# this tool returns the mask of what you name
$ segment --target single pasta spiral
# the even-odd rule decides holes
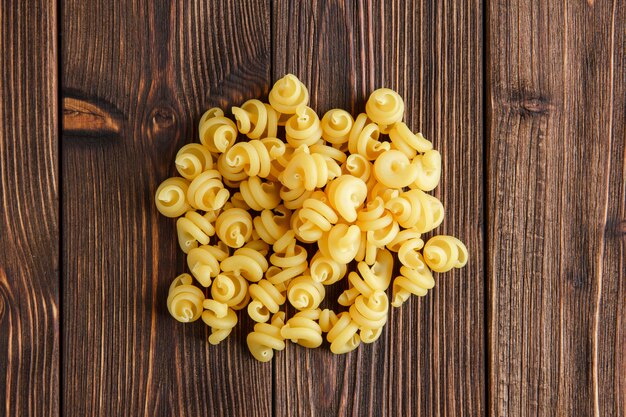
[[[307,348],[317,348],[322,344],[323,340],[321,326],[315,321],[319,319],[320,313],[320,309],[312,309],[310,310],[300,311],[285,323],[281,330],[282,337]]]
[[[319,154],[311,154],[307,146],[302,144],[295,152],[283,172],[279,175],[279,179],[283,185],[292,190],[305,188],[304,189],[310,191],[315,189],[324,187],[329,181],[341,175],[341,168],[333,159],[327,158]]]
[[[286,138],[287,143],[296,148],[302,145],[310,146],[316,143],[322,137],[322,130],[320,120],[314,110],[302,104],[301,106],[297,107],[294,115],[290,117],[285,126]]]
[[[374,164],[374,174],[379,182],[390,188],[400,188],[405,187],[415,181],[419,172],[417,166],[413,164],[405,154],[397,150],[388,150],[379,155]]]
[[[350,132],[348,143],[348,149],[351,154],[359,154],[370,160],[375,160],[381,153],[390,149],[390,144],[387,142],[379,142],[380,131],[378,126],[374,123],[368,123],[367,115],[363,114],[360,114],[355,121]]]
[[[335,211],[329,204],[328,199],[325,193],[321,191],[315,191],[308,199],[304,201],[302,208],[298,212],[298,216],[300,220],[301,224],[298,230],[300,236],[306,240],[312,242],[320,239],[324,232],[330,231],[332,225],[336,224],[339,219]]]
[[[220,241],[217,245],[203,245],[192,249],[188,252],[187,261],[189,267],[192,274],[203,287],[210,287],[212,279],[218,275],[220,271],[220,262],[228,257],[228,247]]]
[[[357,297],[361,295],[368,297],[377,291],[385,291],[389,286],[391,279],[393,268],[393,256],[388,250],[379,250],[374,263],[371,267],[364,262],[358,262],[357,267],[358,273],[354,271],[348,274],[348,279],[350,284],[350,288],[341,294],[337,302],[341,305],[348,306],[354,303]]]
[[[250,351],[256,360],[263,362],[268,362],[273,358],[274,350],[283,350],[285,347],[284,338],[281,334],[281,330],[284,325],[285,316],[285,312],[278,312],[273,315],[270,323],[259,323],[255,324],[254,329],[247,337],[247,344]]]
[[[331,182],[326,191],[329,201],[334,209],[348,222],[354,222],[357,218],[357,210],[363,203],[367,196],[367,186],[362,180],[351,175],[343,175]]]
[[[249,285],[249,293],[252,299],[252,300],[248,305],[248,314],[255,322],[266,322],[269,318],[271,313],[277,313],[286,300],[285,291],[269,282],[267,279],[262,279],[257,283]]]
[[[366,111],[367,115],[371,120],[379,125],[383,133],[389,133],[390,128],[397,122],[401,121],[404,115],[404,102],[401,96],[396,92],[387,88],[380,88],[371,93],[366,104]]]
[[[210,299],[205,299],[203,305],[205,310],[202,314],[202,319],[206,325],[211,328],[211,334],[208,339],[210,344],[217,345],[227,337],[238,322],[237,316],[233,310],[226,304]]]
[[[395,237],[399,231],[399,226],[390,211],[385,208],[385,204],[381,197],[376,197],[374,200],[367,203],[366,207],[358,212],[356,223],[360,230],[366,233],[365,239],[362,239],[362,244],[368,245],[365,248],[367,256],[367,250],[372,251],[368,246],[372,246],[375,248],[380,248],[391,242]],[[365,256],[361,259],[368,258],[367,264],[374,262],[368,260],[372,257]]]
[[[373,166],[371,162],[366,158],[362,155],[358,154],[352,154],[348,156],[345,162],[342,166],[342,172],[345,174],[351,175],[362,180],[365,183],[369,183],[368,182],[372,176]]]
[[[389,133],[392,144],[392,148],[399,150],[411,159],[415,157],[418,152],[426,152],[434,148],[433,147],[432,143],[423,137],[421,133],[414,134],[407,126],[404,122],[399,122],[394,124]]]
[[[461,268],[467,263],[468,255],[466,246],[458,239],[452,236],[443,235],[433,236],[433,237],[427,241],[423,249],[423,255],[426,263],[434,272],[446,272],[454,268]]]
[[[211,108],[204,113],[199,123],[199,138],[201,143],[214,153],[222,153],[232,146],[237,137],[237,131],[235,123],[224,115],[223,111],[218,108]]]
[[[407,228],[414,228],[421,233],[426,233],[436,228],[442,223],[444,216],[444,209],[442,203],[435,197],[427,194],[420,190],[414,189],[400,194],[399,197],[389,200],[385,206],[392,214],[400,226]]]
[[[324,298],[325,296],[325,290],[324,285],[314,280],[310,276],[305,275],[292,279],[289,283],[287,293],[288,300],[292,306],[298,310],[303,310],[316,309]]]
[[[417,239],[421,240],[421,235],[414,227],[409,229],[405,229],[399,232],[396,236],[391,242],[386,245],[387,249],[394,252],[398,252],[401,246],[406,242],[410,240]],[[423,247],[423,240],[420,246]]]
[[[329,309],[325,309],[320,311],[319,315],[318,322],[323,333],[328,333],[331,329],[336,323],[339,319],[336,313]]]
[[[179,244],[184,253],[189,253],[193,248],[197,248],[199,243],[202,245],[206,245],[209,243],[210,237],[216,233],[212,222],[214,222],[216,217],[214,211],[210,211],[202,215],[195,211],[188,211],[185,216],[178,219],[176,225]]]
[[[330,257],[337,262],[347,264],[351,262],[355,257],[358,251],[361,241],[361,232],[358,226],[341,223],[333,226],[331,230],[322,237],[318,243],[320,250],[326,256]]]
[[[280,196],[282,200],[285,207],[291,210],[295,210],[302,207],[303,202],[310,197],[313,192],[312,190],[307,190],[303,187],[294,189],[290,189],[284,186],[280,190]]]
[[[232,256],[226,258],[221,262],[220,267],[221,271],[226,272],[232,272],[238,275],[242,275],[247,281],[256,282],[262,279],[265,272],[269,266],[265,255],[257,250],[249,247],[243,247],[235,251]]]
[[[183,323],[192,322],[200,318],[203,310],[202,304],[205,298],[202,290],[192,285],[193,279],[189,274],[182,274],[174,279],[169,289],[167,301],[167,306],[170,313],[175,319]]]
[[[247,306],[250,299],[248,291],[248,281],[242,276],[233,272],[226,272],[217,275],[211,287],[211,295],[213,299],[227,305],[234,310],[240,310]]]
[[[178,152],[175,159],[175,164],[177,169],[181,176],[189,180],[192,180],[203,172],[212,168],[213,166],[213,160],[210,152],[207,147],[196,143],[191,143],[182,147]]]
[[[360,338],[357,333],[359,330],[359,325],[353,320],[348,312],[342,312],[336,316],[337,318],[335,322],[329,330],[327,334],[327,339],[330,343],[330,349],[332,353],[337,354],[347,353],[357,348],[360,343]]]
[[[417,262],[415,262],[413,267],[402,266],[400,269],[400,276],[396,277],[393,282],[392,298],[393,300],[391,304],[395,307],[399,307],[413,294],[420,296],[425,296],[429,289],[433,288],[435,284],[431,271],[426,265],[421,254],[417,253]]]
[[[339,164],[343,164],[347,158],[346,154],[342,151],[331,146],[326,145],[323,140],[319,140],[318,142],[308,147],[311,154],[317,154],[322,156],[328,159],[332,159]]]
[[[215,227],[218,238],[231,248],[240,248],[251,238],[253,226],[250,214],[245,210],[237,208],[230,208],[223,211],[217,218]]]
[[[274,243],[273,248],[274,252],[270,257],[270,263],[273,265],[267,271],[266,276],[267,280],[276,285],[282,284],[286,285],[288,281],[302,274],[307,268],[307,252],[304,247],[296,244],[294,230],[290,230]]]
[[[371,343],[378,339],[382,331],[383,326],[386,324],[388,315],[389,303],[386,293],[383,291],[374,291],[370,296],[359,295],[349,310],[350,315],[353,321],[359,326],[360,332],[360,338],[363,343]]]
[[[430,150],[421,155],[417,155],[413,160],[411,165],[415,168],[416,173],[414,182],[409,186],[425,191],[431,191],[438,185],[441,174],[441,154],[436,150]]]
[[[254,227],[262,240],[271,245],[273,245],[278,239],[286,234],[290,229],[291,211],[281,204],[273,210],[265,209],[257,216],[253,220]]]
[[[259,140],[251,140],[248,142],[239,142],[234,145],[225,153],[218,158],[218,166],[223,172],[224,177],[234,181],[240,181],[247,176],[258,176],[262,178],[268,177],[271,171],[273,161],[285,151],[285,147],[279,145],[275,142],[275,138],[266,138]],[[242,173],[246,174],[242,179]]]
[[[270,105],[255,99],[251,99],[243,103],[241,107],[232,107],[232,112],[237,122],[237,126],[240,133],[245,134],[252,139],[258,139],[264,137],[276,137],[278,122],[278,114]]]
[[[278,112],[284,114],[294,114],[299,106],[307,105],[309,100],[309,94],[307,89],[301,81],[297,77],[292,74],[288,74],[275,83],[269,94],[269,101],[271,106]]]
[[[260,178],[254,175],[247,180],[240,183],[240,191],[244,201],[250,208],[257,211],[261,211],[265,209],[273,209],[279,205],[281,201],[280,196],[280,185],[273,182],[262,182]]]
[[[311,278],[316,281],[325,285],[330,285],[338,281],[345,276],[347,269],[347,264],[337,262],[330,257],[325,257],[319,250],[312,258],[309,266]]]
[[[186,179],[178,177],[173,177],[167,179],[160,184],[155,193],[155,203],[157,208],[160,213],[167,217],[178,217],[182,215],[191,208],[186,197],[189,186],[189,183]]]
[[[224,186],[221,175],[217,170],[207,170],[194,179],[189,186],[187,193],[187,200],[192,207],[205,211],[216,210],[220,209],[228,200],[230,193]]]
[[[381,183],[375,182],[377,183],[368,190],[368,195],[367,200],[373,200],[378,197],[382,198],[385,203],[389,202],[390,200],[399,196],[401,191],[401,190],[394,188],[390,188]]]
[[[349,135],[354,122],[352,115],[348,112],[342,109],[332,109],[325,113],[321,121],[322,133],[323,139],[334,145],[341,145],[348,142]]]

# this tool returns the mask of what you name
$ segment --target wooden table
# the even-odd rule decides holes
[[[626,7],[620,0],[398,1],[205,1],[3,0],[0,9],[0,331],[0,416],[281,416],[285,415],[420,416],[624,416],[626,412],[625,215]],[[251,322],[245,319],[228,341],[217,347],[208,346],[206,325],[181,325],[168,316],[165,305],[168,283],[185,268],[184,258],[176,244],[174,222],[158,215],[152,200],[156,186],[173,171],[173,157],[180,146],[196,138],[198,117],[209,106],[231,107],[253,97],[265,97],[274,81],[289,71],[298,75],[310,88],[312,106],[320,112],[337,106],[361,112],[368,93],[381,85],[396,89],[406,98],[408,124],[432,140],[445,159],[441,185],[435,192],[448,210],[441,231],[459,236],[470,248],[470,261],[465,269],[437,277],[437,287],[427,296],[393,311],[380,341],[338,358],[325,349],[309,350],[291,344],[268,365],[253,361],[244,344]]]

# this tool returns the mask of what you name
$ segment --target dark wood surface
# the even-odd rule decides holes
[[[270,415],[525,416],[529,415],[622,416],[626,411],[625,265],[626,13],[619,1],[462,0],[441,2],[359,1],[111,1],[5,2],[0,7],[0,208],[0,415],[126,416]],[[157,184],[174,173],[173,160],[178,147],[196,139],[199,115],[210,106],[230,107],[253,97],[265,98],[274,80],[292,71],[310,87],[312,105],[319,113],[336,106],[360,112],[369,91],[381,86],[396,88],[406,99],[408,125],[430,137],[445,159],[442,183],[435,193],[445,204],[447,217],[439,231],[460,236],[471,252],[467,268],[438,276],[436,288],[424,299],[415,298],[393,312],[380,340],[342,357],[333,356],[325,349],[310,350],[291,344],[269,364],[259,364],[248,354],[244,337],[253,325],[245,316],[229,340],[216,347],[207,344],[204,324],[181,325],[169,317],[165,305],[168,284],[187,266],[176,242],[174,222],[159,215],[152,201]]]

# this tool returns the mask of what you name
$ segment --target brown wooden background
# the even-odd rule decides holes
[[[0,416],[282,416],[287,415],[344,416],[624,416],[626,412],[625,208],[626,6],[622,0],[324,1],[0,0]],[[185,267],[174,236],[174,222],[157,215],[152,199],[157,184],[172,173],[176,149],[196,137],[198,116],[209,106],[229,106],[267,94],[272,83],[288,71],[296,74],[310,87],[312,106],[320,112],[338,106],[361,112],[368,92],[382,85],[397,89],[406,98],[408,124],[432,139],[444,156],[444,176],[435,194],[444,201],[448,214],[441,231],[457,235],[468,244],[472,258],[465,269],[439,277],[435,291],[394,311],[380,341],[342,357],[332,356],[327,349],[308,350],[291,345],[270,364],[256,363],[246,351],[244,339],[252,324],[246,320],[226,343],[214,348],[206,344],[207,328],[201,324],[182,326],[167,316],[165,304],[168,283]]]

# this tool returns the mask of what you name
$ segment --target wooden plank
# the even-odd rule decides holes
[[[624,210],[625,194],[624,139],[626,71],[624,50],[626,23],[624,7],[617,1],[558,2],[554,1],[519,0],[507,2],[489,2],[490,135],[488,161],[489,233],[493,238],[488,246],[490,363],[489,406],[491,415],[530,415],[612,416],[625,415],[626,374],[624,316]]]
[[[444,156],[444,173],[441,185],[435,193],[445,204],[448,217],[438,232],[457,235],[467,243],[472,259],[465,269],[437,277],[437,287],[425,298],[412,300],[393,312],[380,340],[345,356],[333,356],[325,343],[323,349],[310,350],[292,345],[276,356],[275,415],[411,415],[485,415],[485,365],[483,313],[483,271],[482,84],[482,32],[481,1],[464,1],[453,4],[364,1],[297,2],[277,1],[273,9],[274,80],[291,71],[300,77],[310,89],[312,106],[320,113],[334,107],[346,108],[355,114],[363,110],[368,93],[382,85],[396,89],[405,97],[408,125],[430,137]]]
[[[58,168],[57,81],[57,24],[56,1],[31,1],[0,5],[0,365],[0,416],[59,416],[59,214],[57,172]]]
[[[187,267],[176,240],[174,221],[158,214],[152,199],[158,183],[174,173],[174,154],[185,143],[197,139],[197,124],[202,111],[211,106],[240,104],[246,97],[267,94],[269,83],[270,57],[269,8],[265,1],[137,1],[122,2],[66,0],[63,5],[63,89],[64,100],[63,165],[64,373],[64,416],[269,415],[272,401],[272,368],[258,363],[246,352],[245,336],[252,326],[246,319],[230,339],[218,347],[208,347],[208,329],[200,322],[188,326],[175,322],[166,311],[166,297],[170,282]]]

